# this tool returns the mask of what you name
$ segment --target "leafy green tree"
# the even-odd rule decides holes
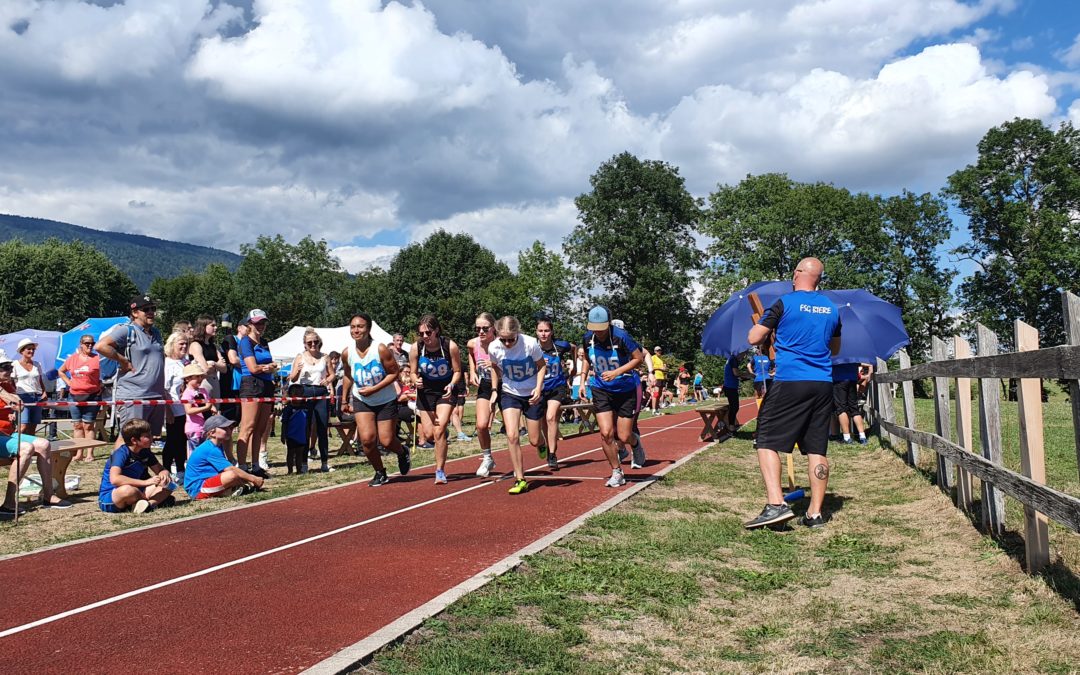
[[[701,270],[703,259],[694,239],[701,217],[700,204],[688,192],[677,168],[661,161],[641,160],[625,151],[603,163],[590,178],[592,190],[575,198],[580,222],[564,241],[564,250],[580,288],[592,289],[591,298],[606,301],[616,317],[623,319],[631,333],[647,344],[661,343],[669,350],[689,356],[693,354],[700,332],[700,319],[695,313],[689,292],[695,274]]]
[[[1056,132],[1036,119],[1016,119],[989,130],[978,144],[978,161],[952,174],[944,191],[968,217],[971,241],[956,250],[980,267],[960,285],[962,304],[971,318],[986,324],[1006,342],[1012,337],[1011,320],[1018,318],[1040,329],[1043,344],[1054,345],[1064,342],[1060,289],[1079,290],[1076,271],[1080,265],[1080,136],[1070,123],[1063,123]]]
[[[519,252],[517,277],[533,304],[555,321],[565,322],[571,319],[571,307],[572,287],[571,272],[559,252],[549,250],[542,242],[536,240],[530,248]]]
[[[271,319],[267,337],[273,339],[283,334],[296,325],[325,325],[341,315],[337,302],[345,276],[325,241],[315,241],[306,236],[295,245],[287,244],[281,235],[272,237],[260,236],[255,244],[240,247],[244,257],[234,276],[234,292],[232,305],[245,312],[253,308],[263,309]]]
[[[134,283],[103,254],[81,241],[62,242],[56,239],[50,239],[40,244],[28,244],[15,240],[0,243],[0,278],[4,278],[4,293],[0,295],[0,331],[5,333],[30,328],[45,330],[65,330],[89,317],[126,315],[128,299],[138,291]]]
[[[160,313],[165,322],[170,323],[183,319],[194,321],[199,315],[206,314],[217,317],[224,312],[229,312],[237,321],[241,310],[234,302],[234,284],[233,275],[225,265],[218,263],[212,263],[201,273],[188,272],[169,279],[158,277],[150,285],[149,293],[158,303]]]

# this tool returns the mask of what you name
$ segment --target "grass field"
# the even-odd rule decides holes
[[[832,446],[833,474],[825,509],[834,516],[823,530],[745,531],[740,523],[759,511],[763,498],[751,441],[745,430],[734,439],[712,447],[653,486],[609,512],[590,519],[584,527],[485,588],[466,597],[364,666],[364,673],[566,672],[575,673],[641,672],[1027,672],[1068,673],[1080,670],[1080,595],[1022,572],[1014,554],[981,534],[926,477],[903,464],[896,452],[872,440],[870,446]],[[1052,479],[1068,489],[1069,471],[1070,443],[1054,445]],[[1047,444],[1060,414],[1048,410]],[[1010,506],[1009,525],[1014,525],[1017,511]]]

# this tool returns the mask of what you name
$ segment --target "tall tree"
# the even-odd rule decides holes
[[[981,321],[1007,340],[1011,333],[1011,320],[1019,318],[1041,330],[1043,344],[1056,345],[1063,341],[1060,289],[1078,290],[1076,271],[1080,264],[1080,136],[1070,123],[1063,123],[1055,132],[1039,120],[1018,118],[989,130],[978,144],[978,161],[950,175],[944,194],[955,200],[960,210],[968,216],[971,242],[956,249],[980,267],[960,285],[962,303],[972,318]]]
[[[688,290],[704,259],[694,239],[701,217],[700,203],[689,194],[677,167],[656,160],[641,160],[625,151],[603,163],[590,178],[592,190],[575,198],[580,221],[564,242],[564,249],[581,289],[593,289],[595,299],[605,299],[614,314],[622,319],[638,339],[651,344],[662,343],[668,349],[688,357],[693,354],[700,334],[700,321],[695,312]]]
[[[560,322],[570,321],[572,286],[570,270],[559,253],[548,249],[542,242],[536,240],[530,248],[519,252],[517,278],[534,305],[553,319]]]
[[[0,294],[0,332],[6,333],[29,328],[45,330],[65,330],[89,317],[126,315],[128,299],[137,292],[136,285],[104,255],[92,247],[79,241],[63,242],[50,238],[41,244],[27,244],[14,239],[0,244],[0,278],[4,279],[4,292]]]
[[[225,265],[218,263],[212,263],[201,273],[188,272],[169,279],[158,277],[150,284],[149,293],[158,302],[159,312],[164,320],[171,323],[183,319],[194,321],[199,315],[206,314],[216,317],[225,312],[231,313],[238,319],[239,312],[243,311],[234,301],[234,288],[233,275]]]

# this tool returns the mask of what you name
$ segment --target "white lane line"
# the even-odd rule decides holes
[[[390,512],[290,543],[279,546],[177,577],[146,586],[24,624],[0,631],[0,639],[57,621],[163,588],[229,568],[326,538],[455,497],[494,484],[504,478],[500,477],[494,481],[486,481],[458,491],[415,504]],[[601,448],[594,448],[570,457],[577,457],[594,452]],[[667,429],[674,428],[687,423],[673,425]],[[651,433],[659,433],[666,429],[662,429]]]

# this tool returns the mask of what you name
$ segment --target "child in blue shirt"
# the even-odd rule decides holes
[[[112,514],[130,510],[134,513],[142,513],[158,506],[176,503],[172,493],[176,486],[168,470],[164,469],[150,448],[153,441],[153,434],[149,423],[141,418],[126,421],[121,430],[123,444],[114,451],[106,462],[99,489],[99,509]]]
[[[309,422],[307,406],[307,401],[289,401],[284,408],[281,417],[282,441],[286,446],[286,459],[287,473],[292,474],[295,466],[296,473],[304,474],[308,473],[308,462]],[[302,397],[304,388],[302,384],[292,384],[287,391],[288,397]]]

